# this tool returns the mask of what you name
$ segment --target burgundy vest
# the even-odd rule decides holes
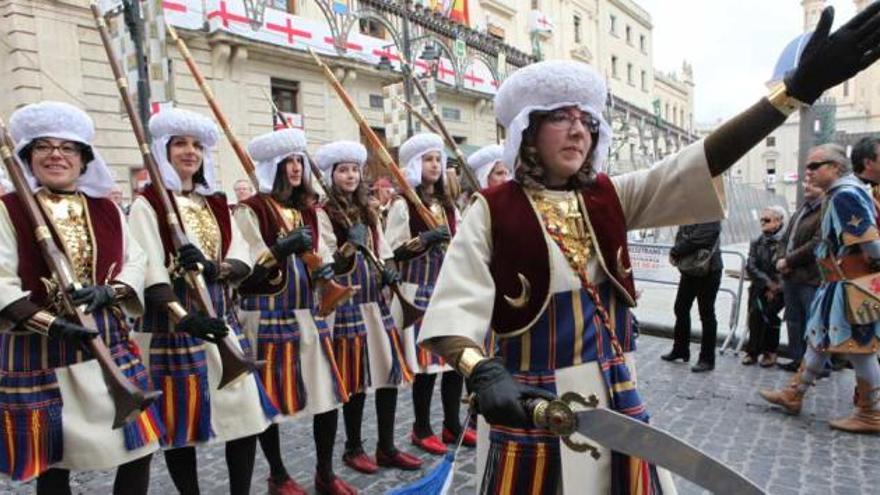
[[[403,196],[408,207],[409,215],[409,219],[410,235],[414,237],[420,233],[430,230],[418,212],[418,210],[414,204],[405,196]],[[455,236],[457,226],[455,220],[455,216],[456,212],[454,207],[444,207],[447,220],[450,236]]]
[[[332,224],[335,238],[338,246],[341,247],[347,240],[347,231],[344,225],[335,220],[333,215],[329,215],[329,207],[325,205],[325,209],[327,212]],[[379,234],[378,229],[378,225],[368,226],[372,240],[374,254],[379,255],[378,250]],[[379,221],[378,216],[376,216],[376,221]]]
[[[277,242],[279,234],[284,230],[278,222],[278,218],[273,208],[271,196],[263,193],[258,193],[240,203],[253,211],[258,221],[261,238],[267,247],[271,247]],[[256,283],[246,281],[240,286],[239,290],[242,294],[251,295],[274,294],[286,287],[287,283],[287,269],[286,260],[278,260],[278,266],[270,272],[266,279]],[[314,246],[318,243],[320,233],[315,206],[300,210],[304,224],[310,228]],[[277,280],[278,284],[272,284],[271,280]]]
[[[93,278],[89,283],[103,283],[105,279],[112,279],[122,271],[125,259],[123,226],[119,209],[111,200],[104,198],[93,198],[86,196],[87,211],[93,231],[92,241],[95,259]],[[29,301],[41,306],[45,305],[47,296],[42,278],[51,278],[48,266],[37,250],[38,243],[34,235],[34,226],[29,217],[24,205],[16,193],[3,195],[2,199],[10,218],[17,237],[18,275],[22,282],[22,289],[30,292]],[[63,246],[51,222],[47,222],[55,243],[63,250]]]
[[[493,250],[489,267],[496,289],[492,321],[492,327],[497,333],[504,334],[516,332],[529,326],[538,318],[549,296],[550,274],[549,252],[546,238],[536,213],[519,183],[512,181],[481,192],[489,207]],[[598,246],[607,274],[615,283],[615,287],[623,290],[623,300],[631,304],[635,299],[635,290],[628,252],[625,218],[615,189],[608,175],[599,174],[595,183],[581,191]],[[516,299],[524,292],[520,274],[529,282],[530,295],[518,308],[511,304],[503,296]]]
[[[225,194],[221,193],[203,196],[219,227],[221,235],[222,259],[225,259],[229,249],[232,235],[230,214]],[[175,251],[171,238],[171,232],[166,219],[167,213],[154,187],[150,185],[141,194],[150,204],[156,213],[159,232],[165,253],[165,261],[166,267]],[[172,203],[176,217],[181,226],[183,225],[176,203]],[[169,195],[173,194],[170,190]]]

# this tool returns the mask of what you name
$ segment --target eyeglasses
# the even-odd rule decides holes
[[[810,162],[805,165],[805,166],[807,170],[813,171],[817,170],[823,166],[829,164],[836,163],[832,160],[825,160],[823,161]]]
[[[580,122],[583,127],[590,133],[596,133],[599,131],[600,123],[595,117],[585,112],[581,112],[577,115],[572,115],[564,111],[557,111],[546,114],[545,121],[548,125],[555,129],[562,131],[570,131],[574,126],[576,122]]]
[[[37,156],[47,156],[52,154],[56,150],[58,150],[62,156],[70,158],[71,157],[78,156],[81,152],[81,148],[79,144],[67,141],[59,145],[53,145],[47,142],[37,142],[32,148],[33,154]]]
[[[767,224],[772,222],[773,220],[774,219],[763,217],[765,218],[760,218],[760,223],[763,224]]]

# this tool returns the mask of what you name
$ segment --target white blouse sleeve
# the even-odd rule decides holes
[[[137,197],[131,205],[128,222],[131,234],[146,255],[146,268],[144,274],[144,289],[160,284],[171,284],[170,276],[165,263],[165,250],[159,232],[157,216],[153,208],[145,198]]]
[[[389,210],[388,216],[386,221],[385,236],[386,241],[392,250],[396,249],[410,240],[412,236],[409,226],[409,210],[405,199],[399,198],[393,202]]]
[[[483,342],[491,323],[495,294],[494,282],[488,268],[492,251],[491,240],[491,225],[488,206],[482,197],[478,196],[450,244],[419,333],[419,343],[435,337],[452,336],[464,336],[479,344]]]
[[[628,230],[707,222],[723,219],[726,213],[726,201],[721,177],[711,177],[702,140],[690,145],[678,153],[656,164],[652,168],[616,176],[611,179],[616,188]]]

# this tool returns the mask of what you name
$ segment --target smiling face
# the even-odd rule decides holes
[[[303,184],[303,160],[301,156],[296,155],[286,159],[283,163],[286,176],[290,185],[295,188]]]
[[[168,160],[184,183],[190,182],[202,166],[204,155],[204,147],[200,140],[193,136],[173,136],[168,143],[167,147],[168,153]]]
[[[357,163],[349,162],[340,162],[334,168],[332,178],[334,185],[341,191],[347,194],[352,194],[357,189],[360,182],[360,167]]]
[[[440,151],[430,151],[421,156],[422,164],[422,185],[433,185],[439,180],[443,171],[442,155],[441,155]]]
[[[492,169],[487,177],[487,187],[490,188],[504,183],[510,180],[510,174],[508,169],[502,162],[498,161],[492,167]]]
[[[41,138],[35,140],[31,148],[30,164],[33,175],[40,184],[50,189],[58,191],[74,191],[76,187],[76,182],[83,170],[83,165],[82,145],[71,141],[51,138]]]
[[[575,107],[567,107],[549,112],[543,118],[538,128],[536,142],[539,158],[545,169],[546,185],[551,186],[563,185],[572,176],[577,173],[586,162],[593,145],[593,137],[591,133],[598,132],[598,122],[590,115]]]

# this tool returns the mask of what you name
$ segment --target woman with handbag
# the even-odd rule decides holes
[[[690,313],[694,300],[697,300],[702,327],[701,348],[697,364],[690,369],[694,372],[706,372],[714,369],[717,322],[714,306],[721,279],[723,267],[719,246],[720,242],[721,226],[720,222],[711,222],[681,226],[677,232],[674,246],[670,251],[670,262],[679,268],[681,276],[674,306],[676,320],[674,330],[674,342],[672,351],[660,357],[666,361],[674,361],[678,359],[688,362],[690,358],[689,342],[691,328]]]

